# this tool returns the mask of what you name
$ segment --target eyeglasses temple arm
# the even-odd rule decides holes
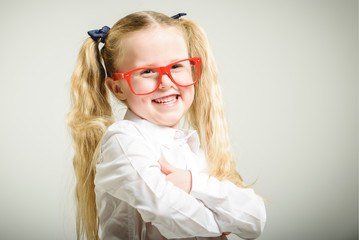
[[[112,77],[116,82],[116,80],[120,80],[124,79],[124,73],[114,73],[113,72]]]

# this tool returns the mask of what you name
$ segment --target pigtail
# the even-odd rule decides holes
[[[210,174],[220,180],[227,179],[239,186],[244,187],[242,178],[236,170],[236,166],[229,140],[226,118],[222,101],[221,92],[218,80],[218,74],[216,64],[209,45],[206,35],[200,27],[192,21],[186,20],[181,20],[181,23],[184,28],[185,34],[187,38],[189,53],[190,57],[202,57],[201,74],[200,79],[195,85],[195,98],[187,116],[187,120],[191,125],[198,132],[203,149],[207,155],[210,172]]]
[[[96,206],[94,186],[95,166],[97,159],[99,150],[98,145],[107,127],[113,123],[112,111],[108,98],[108,93],[105,84],[105,72],[101,62],[101,54],[98,48],[98,43],[89,37],[82,47],[79,54],[77,64],[71,80],[72,84],[71,90],[72,104],[72,108],[67,116],[68,124],[72,130],[72,134],[75,152],[73,162],[77,182],[75,191],[75,195],[77,207],[76,224],[77,222],[77,239],[81,239],[86,235],[87,239],[99,239],[98,234],[98,219]]]

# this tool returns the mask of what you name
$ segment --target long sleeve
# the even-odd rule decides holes
[[[153,148],[149,142],[139,133],[134,125],[127,121],[123,121],[115,128],[109,128],[102,140],[100,158],[96,168],[96,173],[95,184],[96,188],[109,194],[122,201],[126,202],[138,211],[145,222],[151,222],[161,233],[165,238],[181,238],[197,236],[210,237],[220,236],[222,233],[219,228],[214,213],[194,197],[177,188],[172,183],[165,181],[165,175],[160,171],[160,167]]]
[[[228,180],[220,181],[203,173],[192,173],[192,190],[190,194],[203,202],[211,210],[216,213],[218,225],[221,226],[221,230],[225,232],[230,232],[235,234],[244,239],[255,239],[260,235],[264,227],[266,219],[266,213],[263,200],[255,194],[253,190],[249,188],[242,188],[238,187]]]

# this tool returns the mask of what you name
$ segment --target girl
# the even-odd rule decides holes
[[[78,63],[72,78],[72,93],[73,107],[68,116],[75,144],[74,166],[77,178],[76,194],[77,206],[77,239],[86,235],[87,239],[98,239],[99,227],[103,239],[226,239],[225,235],[232,233],[246,239],[253,239],[259,236],[263,229],[266,217],[263,201],[250,189],[245,187],[241,178],[237,172],[230,148],[214,60],[211,54],[206,37],[200,27],[191,21],[180,19],[181,14],[172,18],[156,12],[139,12],[127,16],[117,22],[110,30],[106,27],[89,33],[91,37],[84,44],[79,54]],[[124,120],[114,123],[106,85],[116,97],[127,105],[128,109]],[[191,130],[180,129],[181,118],[185,115]],[[99,52],[99,42],[105,43]]]

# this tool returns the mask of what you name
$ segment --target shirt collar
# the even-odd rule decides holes
[[[155,138],[159,143],[168,148],[172,148],[176,141],[183,141],[187,142],[190,148],[196,155],[199,151],[200,145],[198,134],[195,130],[177,129],[158,125],[151,122],[147,120],[141,118],[134,113],[128,109],[124,117],[124,120],[128,120],[136,123],[142,128],[149,134]]]

